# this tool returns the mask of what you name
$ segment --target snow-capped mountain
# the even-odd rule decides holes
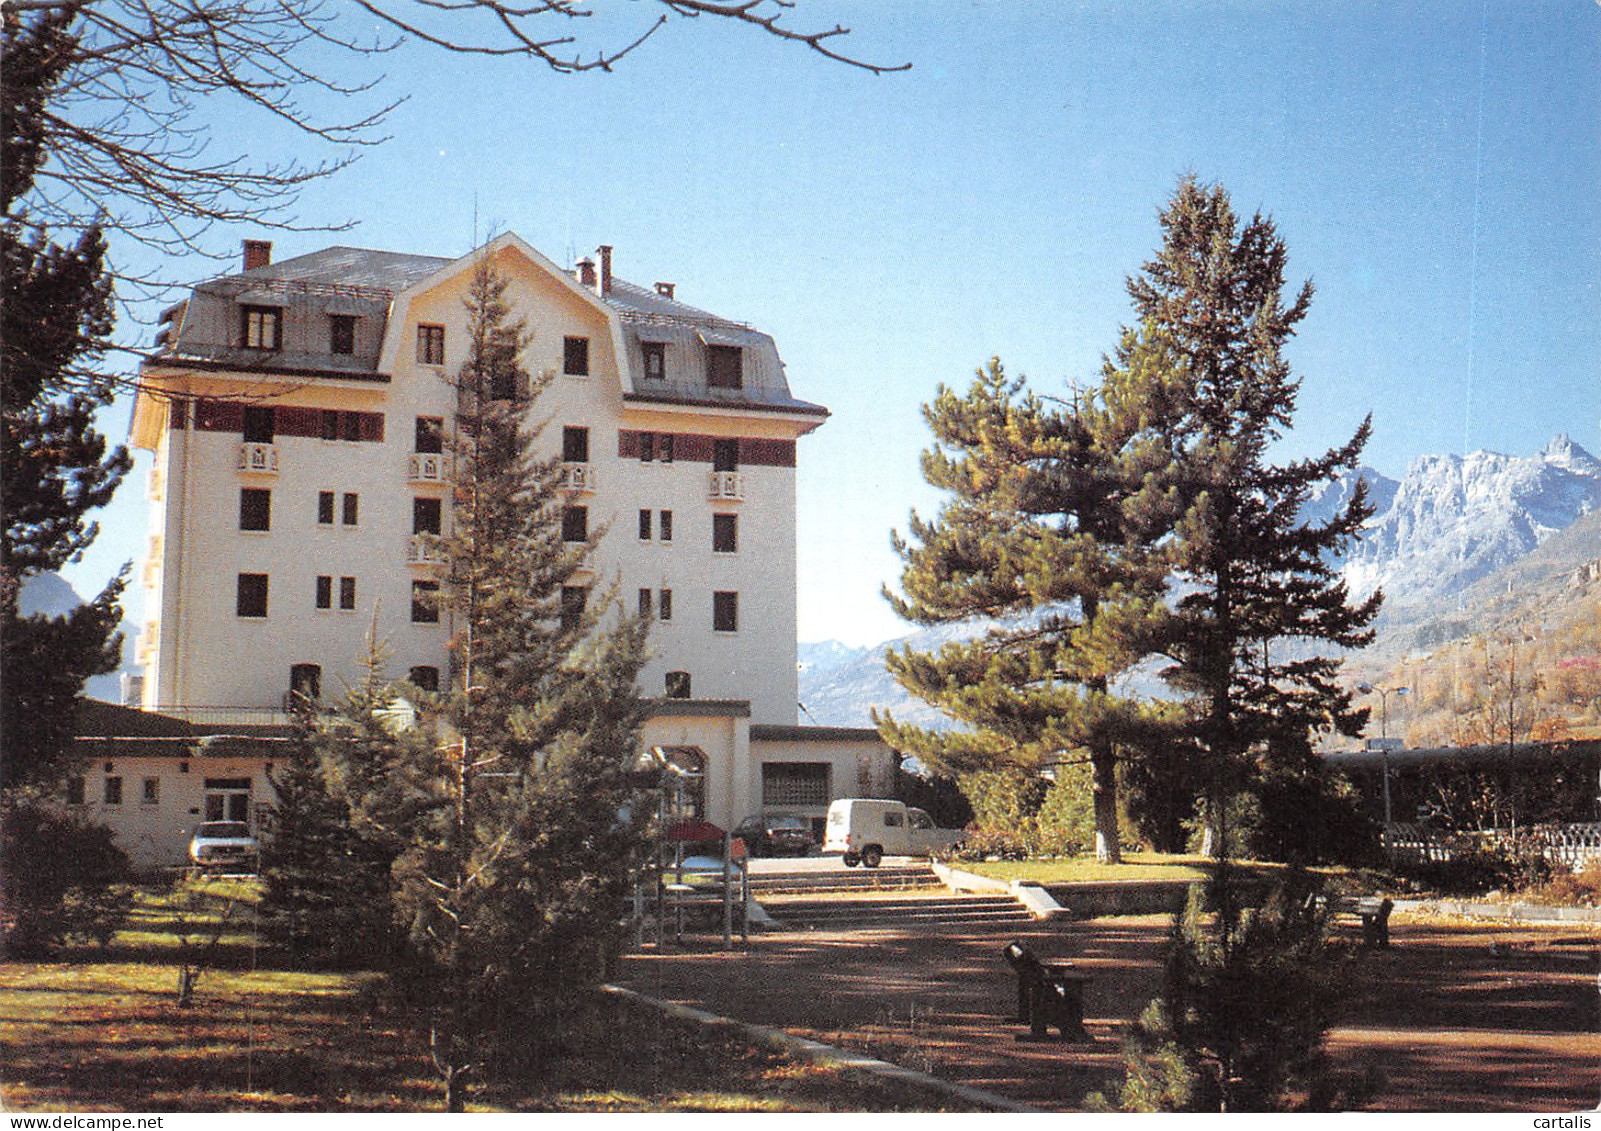
[[[1474,618],[1451,612],[1474,591],[1524,586],[1530,579],[1513,567],[1559,532],[1573,530],[1555,541],[1567,545],[1559,567],[1571,570],[1569,559],[1601,559],[1601,543],[1591,535],[1596,519],[1579,520],[1601,510],[1601,461],[1560,433],[1541,451],[1524,458],[1483,451],[1464,456],[1424,456],[1413,461],[1399,482],[1366,467],[1330,485],[1308,502],[1301,515],[1309,522],[1325,521],[1349,500],[1357,478],[1365,480],[1376,513],[1342,567],[1355,595],[1362,596],[1381,584],[1387,596],[1376,653],[1387,652],[1387,633],[1393,633],[1395,647],[1416,647],[1420,624],[1432,638],[1472,631]],[[940,726],[940,715],[906,695],[883,668],[885,651],[908,644],[920,651],[985,630],[988,621],[926,629],[873,647],[852,648],[834,641],[801,645],[800,696],[810,720],[826,725],[869,725],[869,707],[889,708],[899,719]],[[1586,540],[1597,544],[1586,554]]]
[[[1362,540],[1345,562],[1345,574],[1355,593],[1364,594],[1382,586],[1391,606],[1421,604],[1456,594],[1492,572],[1523,557],[1550,536],[1601,505],[1601,461],[1561,433],[1542,450],[1527,458],[1480,451],[1465,455],[1423,456],[1414,460],[1395,489],[1389,507],[1370,521]]]

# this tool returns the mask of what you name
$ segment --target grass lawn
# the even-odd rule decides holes
[[[1045,884],[1100,881],[1147,881],[1158,880],[1184,882],[1204,880],[1209,875],[1210,859],[1199,855],[1169,855],[1154,853],[1126,853],[1121,864],[1102,864],[1091,855],[1056,860],[957,862],[953,865],[961,870],[1005,881],[1030,880]],[[1249,875],[1270,875],[1283,869],[1282,865],[1251,862],[1236,862],[1236,866]]]
[[[107,950],[70,951],[62,961],[0,964],[0,1030],[6,1035],[0,1105],[11,1111],[436,1111],[443,1096],[422,1042],[377,1005],[374,974],[310,973],[271,969],[273,954],[255,946],[247,908],[257,898],[254,885],[223,881],[204,886],[212,898],[200,902],[161,891],[141,891],[128,925]],[[830,1111],[945,1110],[947,1098],[858,1073],[824,1069],[644,1007],[604,998],[590,1026],[574,1036],[534,1087],[503,1082],[472,1089],[468,1105],[476,1110],[603,1111]],[[212,937],[206,927],[229,901],[237,904],[195,989],[192,1007],[180,1009],[175,994],[181,957]]]

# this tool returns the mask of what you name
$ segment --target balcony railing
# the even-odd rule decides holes
[[[585,463],[564,463],[562,467],[561,484],[564,489],[574,492],[590,493],[596,490],[596,469],[593,465]]]
[[[742,473],[728,471],[712,471],[709,480],[709,498],[725,500],[742,500],[744,496],[744,482]]]
[[[136,649],[136,662],[142,665],[149,665],[153,660],[159,637],[159,620],[152,619],[145,623],[137,640]]]
[[[242,442],[239,447],[237,467],[239,471],[247,473],[268,474],[277,474],[279,470],[279,450],[275,444],[258,442]]]
[[[425,534],[415,534],[409,539],[407,561],[411,565],[430,566],[442,565],[447,561],[443,541],[439,535]]]
[[[426,483],[443,483],[449,480],[449,468],[447,456],[441,453],[415,453],[410,456],[409,467],[409,480],[413,482]]]
[[[152,501],[160,501],[164,498],[165,478],[162,465],[158,462],[151,466],[147,483],[147,498]]]

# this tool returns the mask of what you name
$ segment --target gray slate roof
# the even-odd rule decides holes
[[[451,264],[452,259],[337,245],[196,285],[190,301],[167,312],[181,318],[180,327],[162,332],[151,361],[264,372],[289,372],[388,381],[376,367],[392,298]],[[792,396],[773,339],[743,323],[726,319],[614,276],[610,293],[602,297],[621,319],[636,386],[629,398],[652,402],[758,407],[821,416],[828,410]],[[284,310],[281,349],[267,353],[239,345],[240,305],[274,306]],[[740,345],[745,359],[743,389],[709,388],[705,382],[705,344]],[[331,354],[327,337],[327,317],[350,314],[359,320],[354,354]],[[667,380],[644,382],[640,341],[664,342],[670,347]]]

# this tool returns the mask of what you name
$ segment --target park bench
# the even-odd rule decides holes
[[[1030,1025],[1030,1039],[1048,1038],[1050,1027],[1057,1027],[1063,1039],[1081,1041],[1090,1039],[1083,1026],[1085,988],[1090,980],[1089,975],[1078,972],[1067,962],[1043,962],[1019,942],[1013,941],[1003,948],[1003,956],[1018,977],[1016,1021]]]
[[[1390,946],[1389,920],[1394,904],[1388,897],[1337,897],[1331,900],[1327,897],[1316,895],[1310,898],[1319,910],[1326,908],[1335,920],[1360,920],[1364,947],[1386,949]]]

